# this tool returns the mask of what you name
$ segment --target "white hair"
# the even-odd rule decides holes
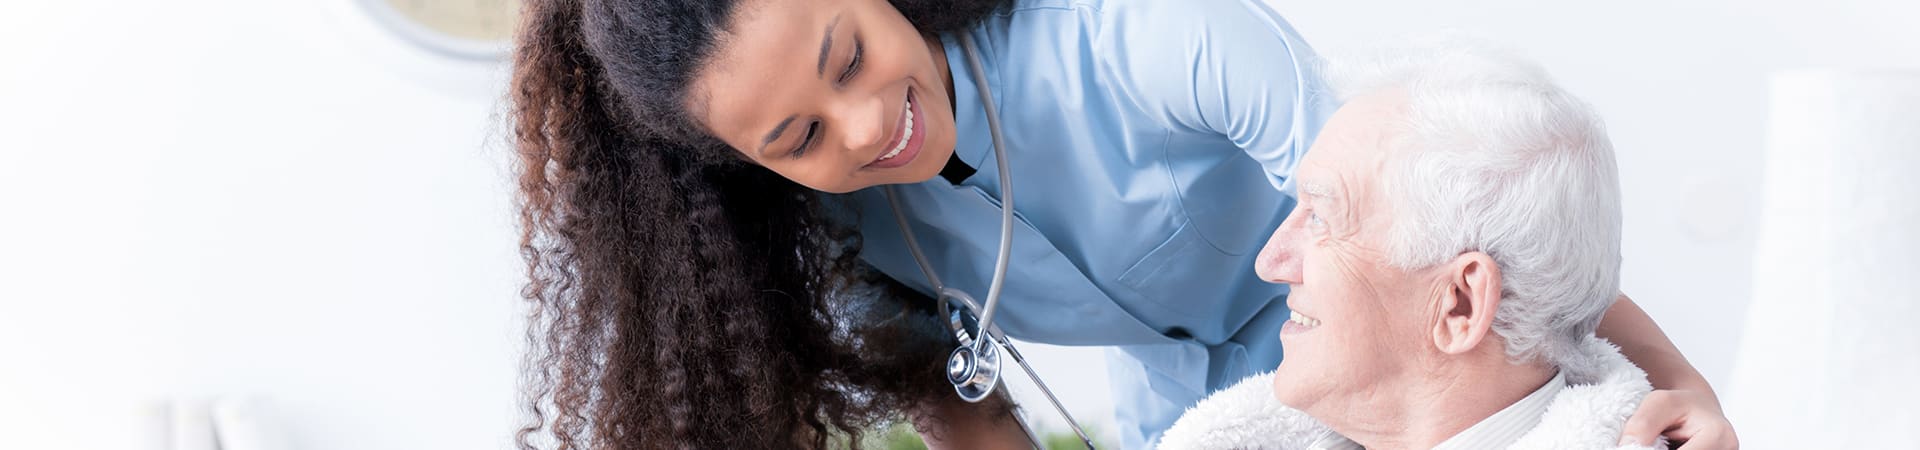
[[[1448,37],[1378,52],[1363,58],[1329,61],[1325,75],[1343,101],[1371,93],[1403,93],[1406,101],[1402,115],[1383,125],[1391,127],[1387,144],[1397,149],[1381,176],[1383,191],[1397,212],[1388,235],[1387,254],[1394,266],[1411,271],[1445,263],[1466,252],[1477,251],[1490,255],[1501,271],[1503,292],[1492,329],[1504,342],[1509,360],[1522,364],[1540,357],[1561,368],[1581,360],[1580,343],[1592,334],[1619,291],[1621,220],[1618,177],[1612,147],[1595,109],[1556,86],[1539,65],[1459,38]]]

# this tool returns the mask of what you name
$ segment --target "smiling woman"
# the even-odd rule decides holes
[[[952,400],[938,368],[953,339],[932,316],[932,303],[882,277],[867,276],[856,261],[859,239],[829,218],[818,191],[850,190],[865,185],[930,178],[951,151],[951,109],[938,62],[924,35],[965,26],[1001,2],[884,2],[879,0],[793,1],[535,0],[527,3],[515,53],[513,109],[520,169],[522,244],[531,281],[524,294],[534,303],[526,403],[535,414],[519,440],[526,449],[547,434],[563,448],[821,448],[837,433],[857,437],[869,424]],[[974,409],[1002,415],[1004,400]]]

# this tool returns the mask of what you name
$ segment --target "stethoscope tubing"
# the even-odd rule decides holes
[[[913,258],[937,294],[938,309],[943,320],[950,320],[950,327],[956,331],[964,346],[971,344],[972,355],[991,355],[985,346],[996,344],[1005,350],[1089,449],[1095,448],[1090,438],[1055,395],[992,320],[997,310],[1011,256],[1011,245],[1014,216],[1012,182],[997,110],[975,45],[970,35],[958,34],[959,40],[965,52],[972,78],[980,81],[978,92],[984,107],[999,173],[1001,214],[1001,236],[992,279],[985,304],[981,305],[965,292],[946,287],[940,280],[918,244],[893,186],[885,186],[884,191]],[[971,311],[978,312],[976,329],[969,335],[962,321],[950,312],[947,299],[958,300]],[[1043,448],[1041,441],[1029,425],[1016,414],[1016,421],[1037,448]],[[975,402],[979,398],[968,398],[963,391],[963,399]],[[956,390],[960,389],[964,383],[956,380]],[[998,374],[994,373],[991,378],[997,380]]]

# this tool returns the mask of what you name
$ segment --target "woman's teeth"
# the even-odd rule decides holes
[[[904,128],[896,146],[888,153],[877,159],[876,161],[882,161],[887,160],[899,155],[908,145],[913,135],[914,123],[914,118],[912,104],[913,99],[909,96],[906,100],[905,105],[906,110],[904,114],[905,119],[903,124]]]
[[[1317,327],[1321,322],[1317,319],[1306,316],[1296,311],[1292,311],[1289,321],[1308,327]]]

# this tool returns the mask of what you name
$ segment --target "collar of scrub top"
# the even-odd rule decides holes
[[[983,55],[978,70],[966,74],[956,73],[951,78],[953,94],[950,99],[954,104],[955,132],[957,137],[991,137],[992,129],[988,122],[987,107],[1000,104],[1000,95],[985,87],[999,84],[999,71],[991,63],[995,50],[989,45],[984,48],[975,46],[975,51]],[[962,162],[986,175],[998,168],[989,165],[988,161],[998,150],[989,139],[958,139],[955,144],[954,155]],[[973,40],[967,32],[960,32],[941,37],[951,67],[972,66],[972,62],[966,59],[968,43]]]

